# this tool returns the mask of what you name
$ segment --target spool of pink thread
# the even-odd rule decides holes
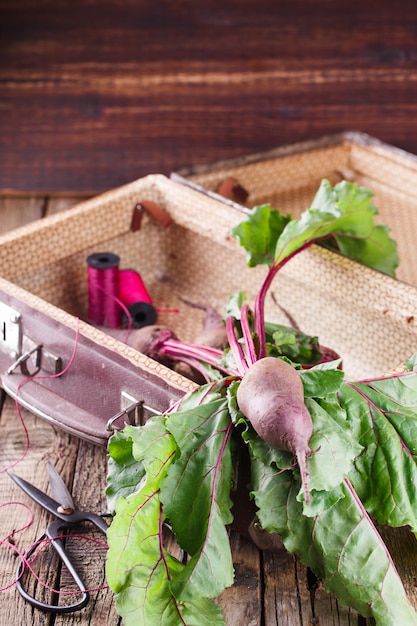
[[[148,293],[144,283],[139,273],[131,269],[119,270],[119,299],[127,308],[132,318],[132,327],[137,328],[154,324],[157,319],[157,312]]]
[[[120,259],[118,255],[108,252],[91,254],[87,259],[88,302],[88,321],[94,325],[115,328],[120,327],[121,309],[118,301],[119,289],[119,265]]]

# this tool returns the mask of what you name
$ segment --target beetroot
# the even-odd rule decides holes
[[[160,349],[164,342],[169,339],[178,339],[176,335],[168,328],[161,325],[155,324],[132,330],[129,335],[127,341],[128,344],[140,352],[160,361],[161,359]]]
[[[287,450],[293,453],[299,466],[304,491],[305,501],[308,505],[310,499],[306,459],[312,452],[309,446],[309,442],[313,428],[310,414],[304,402],[304,393],[302,381],[299,374],[292,365],[278,358],[270,357],[265,357],[252,364],[243,376],[237,392],[237,401],[240,409],[250,422],[257,433],[264,441],[281,450]]]
[[[198,345],[210,347],[223,350],[228,346],[228,340],[224,322],[220,314],[211,306],[193,302],[181,297],[182,301],[189,306],[195,308],[205,311],[206,315],[203,329],[195,339],[193,343]]]

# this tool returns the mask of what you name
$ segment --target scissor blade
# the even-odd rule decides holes
[[[71,494],[68,489],[64,481],[56,469],[52,464],[48,462],[48,473],[52,497],[58,502],[59,502],[62,508],[66,512],[73,512],[75,509],[74,503]]]
[[[51,513],[56,516],[61,517],[58,512],[58,507],[60,507],[60,503],[56,501],[36,487],[20,477],[13,473],[9,471],[7,473],[18,486],[28,495],[36,502],[42,507],[47,510]]]

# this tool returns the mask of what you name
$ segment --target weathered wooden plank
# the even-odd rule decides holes
[[[32,221],[42,218],[45,211],[45,197],[32,197],[28,196],[20,197],[12,197],[5,195],[0,195],[0,235],[12,230]]]
[[[30,438],[30,447],[26,456],[12,471],[44,490],[48,488],[47,471],[47,460],[55,465],[72,491],[77,505],[98,513],[105,512],[106,451],[53,429],[49,424],[32,416],[26,410],[21,410]],[[92,592],[90,602],[80,613],[56,617],[54,624],[100,626],[104,623],[115,626],[120,622],[113,605],[113,596],[106,586],[104,566],[106,552],[104,548],[83,539],[68,540],[68,549],[89,589],[100,589]],[[33,523],[26,531],[15,535],[14,540],[19,550],[23,551],[40,537],[52,517],[34,503],[15,485],[3,471],[0,475],[0,503],[19,502],[27,504],[33,512]],[[2,469],[19,458],[25,447],[24,431],[16,415],[15,402],[8,398],[4,402],[0,417],[0,426],[2,434]],[[42,612],[32,609],[20,596],[15,588],[11,588],[3,593],[0,605],[0,623],[30,623],[36,626],[49,623]],[[65,590],[75,589],[66,573],[61,580],[57,576],[57,560],[48,552],[40,560],[36,559],[36,570],[41,578],[48,586]],[[0,537],[5,537],[22,525],[28,515],[23,507],[15,504],[4,505],[0,521]],[[0,556],[0,588],[13,583],[17,562],[16,558],[11,548],[3,547]],[[33,577],[29,576],[27,582],[28,592],[45,602],[51,602],[52,595],[40,586]],[[105,537],[87,524],[76,529],[77,533],[105,542]],[[68,603],[68,597],[59,603]]]
[[[265,581],[265,626],[309,626],[313,624],[320,624],[320,626],[365,626],[366,620],[356,614],[356,612],[346,607],[341,607],[333,594],[326,593],[321,583],[298,560],[283,548],[274,552],[264,552],[263,570]]]
[[[50,215],[71,207],[86,198],[85,194],[73,196],[54,196],[14,195],[0,194],[0,235],[33,221],[40,219],[46,215]]]
[[[123,96],[123,115],[112,85],[94,96],[103,103],[99,119],[90,121],[77,118],[77,108],[88,108],[92,95],[88,93],[74,96],[63,86],[58,101],[55,87],[47,106],[42,95],[32,94],[31,105],[42,109],[50,106],[49,127],[31,121],[29,104],[20,104],[19,113],[26,122],[14,122],[28,139],[23,156],[19,156],[16,168],[0,170],[0,188],[17,191],[73,189],[77,188],[95,192],[110,189],[154,172],[166,174],[186,166],[259,152],[281,145],[314,138],[348,129],[364,131],[386,142],[417,153],[413,137],[413,120],[417,118],[417,88],[410,85],[406,100],[391,102],[394,97],[389,94],[384,95],[385,103],[363,101],[347,106],[346,99],[358,99],[356,94],[366,84],[371,91],[381,89],[366,73],[360,80],[360,89],[326,78],[326,85],[310,83],[304,87],[309,92],[300,99],[298,82],[292,83],[284,89],[282,78],[267,74],[262,82],[245,81],[237,86],[230,85],[221,102],[217,99],[225,88],[223,83],[211,85],[209,92],[203,78],[191,81],[186,93],[178,87],[175,96],[177,105],[173,111],[167,103],[166,91],[151,85],[144,95],[140,86],[131,94]],[[26,102],[26,93],[19,87],[9,89],[3,97],[8,109],[14,109],[16,100]],[[96,164],[88,169],[85,162],[84,140],[92,132],[102,137],[99,143],[92,146],[90,160]],[[4,144],[11,143],[17,135],[11,124],[0,136],[0,153]],[[65,151],[72,164],[70,169],[61,165],[59,154]],[[63,121],[59,135],[60,147],[57,143],[56,126]],[[331,94],[339,93],[339,102],[333,103]],[[272,83],[280,86],[273,91],[267,86]],[[314,99],[324,104],[314,104]]]
[[[6,537],[26,524],[30,513],[23,505],[28,506],[33,515],[33,522],[26,530],[14,533],[13,540],[19,551],[23,552],[42,536],[51,517],[21,491],[4,471],[8,467],[16,463],[11,470],[45,491],[48,486],[46,463],[49,459],[52,463],[57,459],[61,461],[64,478],[68,479],[72,472],[78,443],[54,431],[52,427],[45,422],[34,417],[25,410],[21,409],[22,419],[28,430],[29,438],[29,450],[25,455],[26,441],[24,429],[19,419],[14,401],[9,398],[5,398],[2,390],[3,403],[0,416],[0,427],[2,435],[2,457],[0,479],[0,501],[3,505],[0,520],[0,538]],[[37,626],[46,623],[43,616],[37,610],[33,614],[29,604],[22,599],[14,587],[4,592],[0,606],[0,623],[30,623]],[[1,552],[0,587],[4,587],[12,583],[16,574],[17,561],[16,556],[9,547],[4,546]],[[46,577],[47,585],[53,581],[54,576],[46,576],[47,572],[54,574],[53,568],[40,567],[40,575]],[[38,587],[33,578],[28,583],[28,590],[31,594]]]
[[[258,549],[250,542],[233,530],[230,535],[230,541],[235,572],[235,583],[232,587],[225,590],[218,600],[223,609],[227,624],[231,626],[237,624],[248,626],[263,626],[262,603],[262,581],[261,556]]]
[[[0,2],[0,39],[2,43],[0,141],[0,188],[16,190],[106,190],[152,172],[166,173],[184,166],[262,151],[276,146],[350,128],[363,131],[417,153],[417,108],[416,39],[412,26],[417,18],[417,6],[405,0],[361,3],[320,1],[316,2],[263,0],[254,4],[248,0],[159,2],[118,2],[76,1],[76,10],[66,2],[24,0],[18,3]]]
[[[46,202],[46,207],[45,214],[50,215],[72,208],[73,206],[87,198],[88,196],[81,195],[73,196],[66,196],[60,195],[58,196],[48,196]]]
[[[299,583],[296,576],[297,568],[296,559],[283,548],[273,552],[265,552],[263,560],[264,586],[265,618],[265,623],[269,626],[277,626],[282,624],[286,626],[303,626],[306,622],[303,621],[303,613],[302,609],[301,596],[303,589],[303,585]]]
[[[76,539],[70,543],[69,550],[75,562],[79,563],[84,573],[84,580],[89,589],[97,589],[97,591],[92,591],[90,600],[87,606],[81,611],[79,616],[74,615],[71,624],[81,624],[91,626],[100,626],[105,623],[114,626],[119,625],[120,619],[115,610],[113,600],[113,594],[108,588],[105,576],[105,562],[106,550],[100,545],[106,538],[99,532],[95,531],[93,526],[86,524],[79,528],[82,533],[100,542],[96,545],[88,541]],[[74,499],[77,507],[97,513],[105,513],[107,509],[105,496],[107,469],[107,460],[106,449],[80,441],[78,452],[75,462],[75,468],[73,488]],[[59,616],[55,622],[56,626],[67,626],[66,616]]]
[[[377,528],[386,544],[396,566],[398,572],[411,603],[417,611],[417,540],[415,536],[411,531],[409,527],[402,527],[393,529],[385,526]]]

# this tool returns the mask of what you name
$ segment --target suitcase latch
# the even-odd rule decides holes
[[[153,407],[147,404],[142,400],[138,399],[127,391],[123,390],[121,392],[121,410],[107,421],[107,430],[112,432],[121,428],[127,423],[134,426],[143,425],[149,417],[160,414],[160,412]]]
[[[21,349],[22,353],[7,369],[7,374],[11,375],[18,367],[24,376],[29,377],[35,376],[41,369],[51,375],[58,375],[62,370],[62,361],[61,357],[51,352],[39,343],[24,334],[21,341],[22,345]]]

